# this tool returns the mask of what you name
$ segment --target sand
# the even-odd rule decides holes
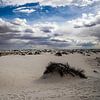
[[[0,100],[100,100],[100,66],[98,66],[96,61],[95,60],[94,61],[95,57],[100,57],[100,54],[93,54],[90,56],[85,56],[81,54],[76,53],[72,54],[64,55],[60,57],[56,56],[52,55],[54,54],[45,53],[47,54],[35,55],[28,55],[24,56],[16,55],[12,55],[4,56],[0,57]],[[81,79],[77,77],[76,78],[70,77],[71,76],[61,78],[59,75],[53,76],[52,75],[50,76],[46,79],[42,79],[43,73],[46,67],[50,61],[56,62],[67,63],[67,62],[72,66],[76,68],[80,68],[85,70],[85,73],[87,77],[88,75],[88,79]],[[98,72],[94,72],[95,69]]]

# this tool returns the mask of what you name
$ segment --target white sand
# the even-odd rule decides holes
[[[62,55],[64,56],[59,57],[49,54],[36,55],[24,56],[17,56],[19,55],[13,56],[15,55],[8,56],[4,56],[0,57],[0,100],[100,100],[100,67],[99,65],[98,67],[93,59],[98,56],[99,58],[100,56],[100,54],[94,54],[90,56],[86,56],[79,54],[75,53],[77,54]],[[60,62],[64,63],[69,62],[70,65],[76,67],[76,68],[80,68],[85,70],[85,73],[88,77],[88,79],[84,79],[76,78],[65,77],[61,78],[58,74],[58,76],[52,76],[51,78],[45,79],[41,79],[41,75],[42,76],[46,66],[47,66],[50,61],[56,62]],[[93,70],[97,70],[98,72],[99,73],[94,73]]]

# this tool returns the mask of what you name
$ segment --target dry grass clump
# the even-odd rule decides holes
[[[60,52],[58,52],[54,55],[57,56],[62,56],[62,53]]]
[[[72,67],[67,63],[67,64],[58,63],[52,62],[50,62],[46,68],[46,71],[45,69],[44,74],[52,73],[57,72],[59,75],[60,73],[61,78],[62,77],[69,74],[69,75],[74,76],[72,77],[79,76],[81,78],[87,78],[84,73],[84,70],[78,69],[76,69]]]
[[[34,55],[40,55],[42,53],[40,51],[36,51],[35,50]]]

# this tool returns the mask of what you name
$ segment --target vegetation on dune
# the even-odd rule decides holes
[[[54,55],[58,56],[62,56],[62,53],[60,52],[58,52]]]
[[[35,50],[34,55],[38,55],[42,53],[40,51],[36,51]]]
[[[87,78],[84,73],[84,70],[78,69],[76,69],[72,67],[67,63],[67,64],[58,63],[52,62],[50,62],[46,68],[46,69],[43,74],[46,74],[56,72],[59,74],[60,74],[61,78],[62,77],[69,74],[69,75],[74,76],[72,77],[79,76],[81,78]]]

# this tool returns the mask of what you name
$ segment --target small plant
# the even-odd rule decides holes
[[[28,55],[33,55],[33,53],[32,52],[28,52]]]
[[[35,55],[39,55],[40,53],[40,51],[37,51],[33,54]]]
[[[68,53],[64,51],[63,50],[62,54],[68,55]]]
[[[94,73],[98,73],[98,71],[94,70],[93,71]]]
[[[54,55],[58,56],[62,56],[62,53],[60,52],[58,52]]]
[[[84,73],[84,70],[78,69],[76,69],[69,66],[71,65],[67,64],[69,63],[65,64],[60,63],[50,62],[46,68],[46,69],[43,74],[45,74],[57,72],[59,75],[60,73],[61,78],[62,77],[69,74],[69,75],[74,76],[72,77],[79,76],[81,78],[87,78]]]

